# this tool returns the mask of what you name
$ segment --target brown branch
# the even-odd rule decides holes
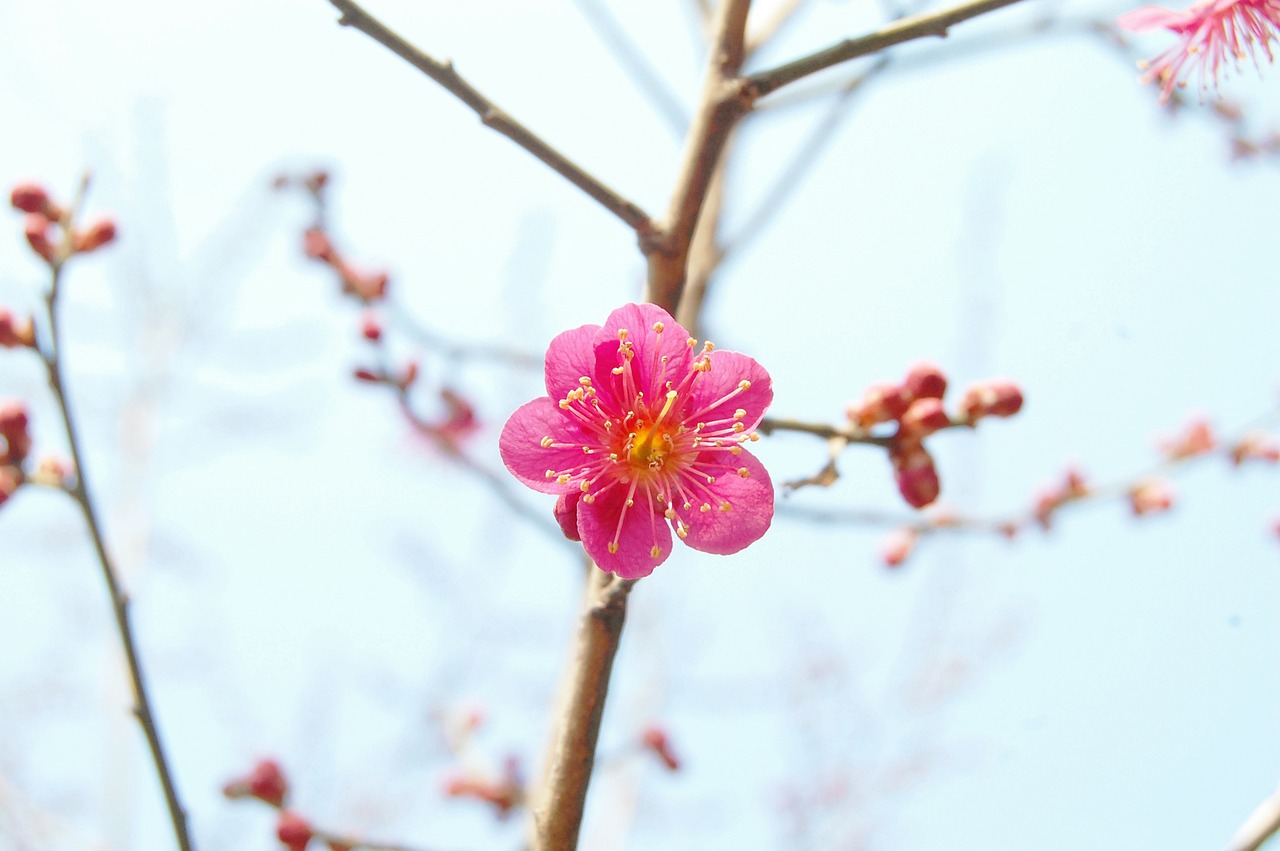
[[[689,250],[695,227],[714,174],[732,129],[750,111],[754,98],[750,89],[739,75],[745,55],[745,28],[751,0],[723,0],[717,8],[712,25],[711,53],[702,95],[689,132],[669,211],[663,222],[660,238],[654,240],[649,255],[647,300],[676,313],[686,277]]]
[[[67,491],[82,513],[109,596],[120,642],[124,652],[134,699],[132,713],[142,727],[162,789],[178,848],[182,851],[193,851],[186,814],[180,800],[171,767],[160,738],[132,628],[129,609],[130,601],[106,547],[101,523],[90,497],[82,448],[67,397],[61,357],[62,350],[58,307],[63,265],[70,252],[65,250],[50,264],[51,276],[45,302],[49,325],[49,342],[40,352],[50,386],[62,418],[75,475]],[[89,182],[86,175],[70,213],[60,224],[66,247],[70,246],[73,221]]]
[[[645,244],[653,234],[655,227],[649,215],[637,205],[614,191],[554,148],[497,106],[462,78],[448,61],[441,62],[414,47],[351,0],[328,0],[341,14],[339,24],[352,27],[366,34],[412,65],[459,99],[477,114],[484,125],[509,138],[595,200],[633,229]]]
[[[1259,848],[1280,829],[1280,788],[1270,794],[1250,815],[1235,834],[1227,847],[1227,851],[1255,851]]]
[[[628,595],[636,581],[619,579],[592,566],[588,571],[586,597],[579,628],[570,678],[558,716],[547,775],[544,784],[536,791],[532,808],[531,851],[572,851],[576,848],[614,659],[618,649],[625,620]]]
[[[950,26],[1012,4],[1020,0],[972,0],[940,11],[919,14],[894,22],[873,33],[844,41],[818,52],[778,67],[750,75],[747,79],[757,97],[763,97],[789,84],[822,70],[853,59],[877,53],[885,49],[917,38],[947,36]]]

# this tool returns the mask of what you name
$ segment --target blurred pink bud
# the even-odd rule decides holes
[[[305,178],[304,184],[309,191],[316,194],[320,193],[326,186],[329,181],[331,175],[326,171],[322,169],[313,172]]]
[[[668,735],[664,728],[656,725],[652,725],[644,730],[641,740],[644,747],[656,755],[668,770],[674,772],[679,770],[681,766],[681,761],[672,748]]]
[[[0,505],[6,503],[16,492],[23,482],[22,470],[14,466],[0,466]]]
[[[894,384],[884,382],[871,385],[866,391],[861,401],[850,405],[846,412],[850,421],[860,428],[867,429],[877,424],[897,420],[906,412],[909,400],[903,387]]]
[[[505,775],[497,781],[489,780],[469,774],[457,774],[448,778],[444,785],[444,793],[450,797],[467,797],[476,799],[493,806],[499,819],[505,819],[522,800],[522,791],[518,763],[508,759]]]
[[[63,212],[59,206],[52,201],[46,189],[42,186],[34,182],[27,182],[15,186],[11,193],[11,204],[15,209],[28,213],[38,213],[52,220],[58,220],[63,216]]]
[[[0,452],[0,465],[9,466],[20,466],[31,450],[31,440],[28,430],[29,421],[25,404],[20,400],[6,400],[0,404],[0,438],[4,441],[3,448]]]
[[[380,341],[382,336],[383,330],[379,317],[370,310],[362,316],[361,331],[362,336],[369,341],[376,342]]]
[[[419,373],[419,366],[416,360],[410,360],[406,364],[404,369],[400,376],[395,382],[402,390],[406,390],[415,383]]]
[[[917,509],[925,507],[936,500],[940,492],[940,482],[934,461],[928,452],[917,443],[910,442],[903,444],[895,444],[890,450],[890,457],[894,467],[895,480],[900,493],[907,503]]]
[[[947,387],[947,380],[944,374],[938,366],[930,362],[922,362],[913,367],[909,372],[904,382],[904,387],[911,398],[942,398],[945,394]]]
[[[101,219],[94,223],[86,230],[73,233],[72,240],[72,249],[79,254],[93,251],[115,240],[117,233],[116,223],[110,219]]]
[[[279,763],[271,759],[264,759],[257,762],[252,771],[248,775],[232,780],[223,786],[223,795],[232,799],[250,797],[255,798],[277,808],[282,807],[288,794],[288,783]]]
[[[1216,448],[1216,441],[1209,423],[1200,417],[1189,422],[1183,432],[1171,439],[1159,442],[1161,450],[1168,460],[1181,460],[1210,452]]]
[[[8,309],[0,307],[0,347],[8,348],[29,347],[34,348],[36,343],[34,323],[33,318],[29,316],[22,320],[17,319]]]
[[[365,273],[358,273],[345,266],[341,271],[343,276],[343,290],[367,303],[379,300],[385,297],[389,280],[387,272]]]
[[[334,262],[336,254],[331,241],[326,233],[318,228],[311,228],[304,232],[303,239],[304,254],[308,257],[326,262]]]
[[[1231,458],[1233,463],[1238,466],[1250,459],[1273,463],[1280,462],[1280,441],[1260,432],[1250,432],[1242,437],[1231,449]]]
[[[961,414],[966,421],[974,422],[985,416],[1009,417],[1019,412],[1023,404],[1023,395],[1021,389],[1011,381],[1000,379],[994,379],[975,384],[967,390],[961,402],[960,408]]]
[[[1174,499],[1174,493],[1171,486],[1167,481],[1159,479],[1147,479],[1131,488],[1128,495],[1131,509],[1134,515],[1139,516],[1167,511],[1172,506]]]
[[[23,224],[24,235],[33,251],[46,261],[52,263],[56,255],[56,249],[49,237],[49,231],[53,222],[46,216],[40,213],[30,213],[25,218]]]
[[[65,489],[69,489],[69,483],[73,477],[74,468],[68,459],[51,456],[44,456],[38,462],[35,469],[28,478],[31,481],[45,486]]]
[[[889,567],[896,567],[901,565],[913,551],[919,539],[919,533],[914,527],[900,527],[885,537],[881,543],[880,549],[881,557],[885,565]]]
[[[366,368],[356,368],[353,373],[354,378],[359,381],[371,383],[381,383],[386,380],[385,376],[379,372],[374,371]]]
[[[279,841],[291,851],[303,851],[310,842],[314,835],[313,830],[308,821],[299,814],[289,811],[281,811],[277,822],[276,833]]]
[[[945,410],[941,399],[934,397],[922,397],[913,401],[900,420],[902,432],[918,439],[951,426],[951,420]]]
[[[440,396],[446,407],[448,413],[440,429],[442,434],[455,440],[466,436],[478,430],[479,426],[474,407],[467,399],[452,389],[447,387],[440,390]]]

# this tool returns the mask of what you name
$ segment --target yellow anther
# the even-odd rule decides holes
[[[587,445],[583,445],[582,448],[584,454],[592,454],[595,450],[591,447]]]
[[[751,386],[751,381],[743,379],[739,382],[738,386],[739,390],[744,391],[748,390]]]
[[[654,323],[652,329],[655,333],[660,334],[665,330],[665,325],[660,321]]]
[[[568,399],[558,401],[558,405],[562,410],[566,410],[570,407],[570,403]]]
[[[694,362],[693,368],[698,371],[705,373],[711,371],[711,363],[708,359],[704,359]]]
[[[746,415],[746,411],[740,408],[735,410],[733,417],[735,419],[743,419]]]
[[[683,539],[687,538],[688,533],[688,529],[682,523],[676,527],[676,532],[679,538]]]
[[[748,438],[750,441],[755,442],[759,440],[759,434],[753,431]]]
[[[556,475],[556,471],[549,469],[545,471],[545,478],[550,479],[554,478]]]
[[[634,500],[630,498],[628,498],[625,503],[625,506],[629,508],[634,506]]]
[[[731,446],[730,451],[732,455],[740,455],[743,450],[740,445],[736,445],[732,447]]]
[[[608,552],[611,554],[616,554],[619,550],[619,544],[615,541],[610,541],[607,546]]]
[[[651,547],[650,554],[651,558],[658,559],[661,555],[661,551],[660,547],[655,544],[655,545]]]
[[[711,508],[710,504],[704,502],[699,508],[699,512],[705,513],[710,512]]]
[[[738,475],[744,479],[750,477],[750,471],[745,467],[740,467],[737,471]]]
[[[604,422],[604,428],[607,430],[612,428],[613,424],[611,420],[606,419]]]
[[[621,375],[624,371],[623,367],[619,366],[620,367],[615,367],[611,369],[611,373],[615,375]]]
[[[584,387],[590,387],[592,382],[590,376],[580,376],[579,381],[580,385]]]
[[[557,484],[562,485],[566,485],[571,481],[571,476],[566,473],[562,473],[556,477]]]
[[[594,504],[595,500],[595,495],[588,493],[584,493],[582,497],[581,496],[582,501],[588,504]]]
[[[735,433],[741,433],[745,431],[745,425],[741,422],[735,422],[732,427],[732,431]]]
[[[710,341],[706,341],[703,345],[703,351],[706,353],[710,353],[715,349],[715,345]]]
[[[620,328],[617,332],[617,338],[622,341],[627,340],[629,333],[628,329],[624,328]]]
[[[588,491],[590,486],[590,482],[586,480],[580,481],[580,491],[584,493]]]
[[[714,484],[717,479],[713,476],[709,475],[705,477],[707,484]]]
[[[677,516],[674,508],[669,506],[664,512],[664,517],[669,520],[675,520]]]
[[[542,448],[550,448],[554,442],[552,436],[545,436],[541,439],[540,444]]]
[[[686,339],[686,344],[690,349],[694,348],[697,344],[697,340],[691,337]]]
[[[719,505],[719,510],[723,512],[728,512],[732,510],[732,506],[729,502],[724,502]]]

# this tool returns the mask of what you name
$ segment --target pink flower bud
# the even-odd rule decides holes
[[[74,468],[69,459],[52,456],[44,456],[38,462],[35,470],[27,477],[30,481],[49,487],[69,489],[73,474]]]
[[[14,466],[0,466],[0,505],[6,503],[17,491],[23,482],[22,470]]]
[[[901,527],[892,532],[881,542],[880,553],[884,564],[889,567],[896,567],[901,565],[913,551],[919,539],[919,534],[917,530],[911,527]]]
[[[318,228],[311,228],[304,232],[303,239],[304,254],[308,257],[326,262],[334,262],[336,254],[331,241],[326,233]]]
[[[362,318],[361,333],[364,338],[372,342],[377,342],[381,339],[383,331],[380,321],[377,315],[371,311],[365,313]]]
[[[1129,492],[1130,507],[1135,516],[1139,516],[1166,511],[1173,505],[1174,495],[1171,485],[1166,481],[1159,479],[1149,479],[1135,485]]]
[[[7,309],[0,306],[0,347],[9,348],[27,347],[34,348],[36,344],[34,322],[30,316],[20,321]]]
[[[415,383],[419,373],[419,366],[416,360],[409,360],[400,376],[395,382],[402,390],[406,390]]]
[[[329,180],[330,176],[328,172],[321,169],[313,172],[305,179],[304,184],[309,191],[316,194],[320,193],[326,186]]]
[[[642,735],[642,743],[644,747],[654,753],[669,771],[675,772],[681,768],[681,761],[672,748],[666,731],[661,727],[654,725],[645,729]]]
[[[880,423],[892,421],[901,417],[907,409],[910,400],[902,386],[884,382],[871,385],[866,391],[861,402],[850,405],[846,412],[850,421],[860,428],[866,429]]]
[[[47,262],[53,263],[56,253],[56,249],[49,237],[49,231],[53,222],[46,216],[40,213],[30,213],[25,218],[23,224],[24,235],[33,251]]]
[[[1200,417],[1189,422],[1183,432],[1171,439],[1160,441],[1160,449],[1169,460],[1180,460],[1211,452],[1216,446],[1216,441],[1209,423]]]
[[[50,219],[57,219],[61,217],[61,210],[53,203],[44,187],[32,182],[16,185],[11,193],[11,204],[14,208],[27,213],[38,213]]]
[[[938,366],[929,362],[922,362],[911,369],[904,382],[904,387],[911,398],[942,398],[947,388],[947,380],[944,374]]]
[[[385,381],[385,376],[372,370],[365,368],[356,368],[353,373],[355,379],[359,381],[370,383],[381,383]]]
[[[927,436],[951,425],[951,420],[945,410],[941,398],[924,397],[914,400],[901,419],[901,432],[917,439]]]
[[[1242,437],[1231,449],[1231,458],[1234,465],[1238,466],[1250,459],[1273,463],[1280,462],[1280,442],[1260,432],[1250,432]]]
[[[303,851],[310,842],[314,835],[312,827],[307,820],[300,815],[290,811],[282,811],[277,822],[276,834],[281,843],[285,845],[290,851]]]
[[[256,764],[248,779],[251,793],[254,797],[276,807],[282,807],[288,792],[288,783],[279,763],[271,759],[263,759]]]
[[[986,416],[1009,417],[1019,412],[1023,404],[1023,395],[1021,389],[1011,381],[997,379],[978,383],[969,388],[961,401],[960,410],[961,416],[970,423]]]
[[[923,508],[936,500],[940,492],[940,482],[934,461],[928,452],[917,443],[907,443],[891,447],[890,455],[894,468],[896,484],[905,501],[916,509]]]
[[[352,294],[366,303],[379,300],[385,297],[390,276],[385,272],[377,272],[375,273],[363,273],[344,276],[344,291]]]
[[[554,517],[566,538],[572,541],[582,541],[578,529],[577,511],[581,495],[576,493],[559,496],[553,510]]]
[[[28,415],[24,403],[19,400],[8,400],[0,404],[0,437],[4,442],[0,454],[0,465],[9,466],[20,466],[31,450],[31,440],[28,430]]]
[[[117,227],[112,219],[101,219],[90,226],[87,230],[80,232],[75,232],[72,237],[73,252],[84,253],[93,251],[115,240],[117,233]]]

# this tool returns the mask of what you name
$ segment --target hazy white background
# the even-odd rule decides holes
[[[307,205],[268,188],[276,172],[332,167],[335,235],[359,262],[392,268],[394,300],[432,330],[539,353],[556,331],[602,318],[641,292],[642,262],[627,229],[387,51],[336,22],[323,0],[226,0],[220,3],[0,3],[0,185],[35,176],[66,197],[85,166],[97,175],[89,209],[115,214],[123,236],[110,252],[77,261],[67,278],[67,354],[94,490],[127,581],[160,721],[200,849],[275,848],[267,809],[222,801],[219,786],[263,755],[276,755],[294,778],[296,806],[321,824],[434,849],[516,848],[520,820],[499,826],[480,804],[443,800],[439,783],[459,763],[443,746],[438,717],[479,705],[490,719],[467,758],[496,771],[509,751],[536,762],[578,600],[579,565],[572,551],[509,515],[486,489],[407,432],[387,395],[348,379],[361,357],[355,310],[298,250]],[[1203,460],[1179,477],[1176,512],[1135,523],[1122,505],[1097,505],[1064,516],[1053,534],[1009,542],[956,536],[932,540],[898,573],[877,564],[881,528],[815,525],[780,515],[765,540],[731,560],[680,550],[634,593],[583,843],[590,848],[1200,848],[1220,846],[1279,778],[1280,547],[1269,529],[1280,503],[1276,472]],[[1220,126],[1187,110],[1172,122],[1127,62],[1089,35],[1049,35],[954,61],[927,61],[1055,11],[1071,21],[1124,8],[1030,2],[903,51],[917,58],[868,87],[790,200],[724,271],[705,315],[710,338],[758,358],[775,378],[775,414],[834,421],[870,381],[896,378],[921,357],[941,362],[957,386],[996,374],[1018,379],[1029,401],[1018,418],[934,439],[947,504],[978,514],[1018,510],[1073,459],[1100,482],[1130,477],[1156,460],[1152,440],[1200,410],[1230,434],[1277,405],[1280,300],[1275,261],[1280,185],[1274,165],[1230,163]],[[129,699],[103,587],[70,501],[28,489],[0,511],[0,847],[166,849],[173,843]],[[653,215],[665,210],[680,146],[570,2],[383,2],[369,8]],[[762,114],[747,127],[732,175],[728,232],[744,221],[827,101]],[[688,107],[704,63],[684,2],[608,3]],[[427,382],[449,382],[475,401],[487,425],[469,449],[491,466],[505,415],[541,390],[536,372],[443,361],[423,353]],[[836,488],[799,492],[784,505],[902,510],[881,452],[849,450]],[[761,61],[779,62],[872,27],[882,11],[862,2],[817,2]],[[30,400],[39,449],[61,445],[38,363],[12,351],[0,357],[0,394]],[[40,278],[13,215],[0,231],[0,304],[31,308]],[[815,440],[786,435],[758,445],[777,482],[814,473],[825,449]],[[688,768],[674,776],[626,750],[649,720],[666,723]],[[1276,117],[1277,88],[1248,72],[1227,84],[1264,126]]]

